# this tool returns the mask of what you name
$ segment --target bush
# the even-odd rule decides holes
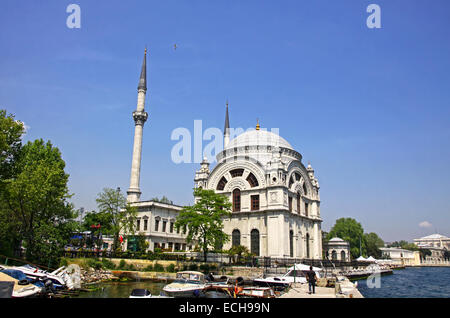
[[[92,268],[96,270],[99,270],[103,268],[103,263],[96,259],[88,259],[86,263],[88,267]]]
[[[66,266],[68,266],[68,262],[67,259],[63,258],[60,259],[59,267]]]
[[[124,269],[128,266],[127,265],[126,261],[122,259],[119,264],[118,268],[120,269]]]
[[[208,264],[201,264],[200,266],[200,270],[204,273],[209,273],[209,270],[210,268]]]
[[[166,271],[171,273],[175,272],[175,264],[171,264],[167,266]]]
[[[130,271],[135,271],[136,269],[134,265],[134,264],[131,263],[125,268]]]
[[[103,257],[102,262],[103,268],[110,269],[115,269],[116,267],[114,263],[108,259],[104,258]]]
[[[150,272],[153,271],[153,267],[151,264],[147,266],[142,270]]]
[[[198,269],[198,265],[194,263],[195,264],[190,264],[189,266],[189,270],[193,271],[197,271]]]
[[[158,263],[155,263],[153,267],[153,270],[156,272],[164,272],[164,266]]]

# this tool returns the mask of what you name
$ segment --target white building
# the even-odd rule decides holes
[[[391,259],[395,265],[408,266],[413,266],[420,265],[420,253],[417,251],[413,251],[400,248],[386,248],[384,247],[380,249],[382,253],[382,257]]]
[[[350,249],[350,243],[340,238],[336,237],[329,240],[326,245],[322,246],[325,252],[325,254],[329,260],[336,260],[349,262],[351,260]]]
[[[431,255],[427,255],[424,260],[421,261],[424,263],[432,263],[436,264],[441,263],[448,263],[448,258],[447,260],[444,253],[450,250],[450,238],[440,234],[434,234],[417,239],[414,239],[414,243],[421,249],[428,250],[431,252]]]
[[[245,245],[253,254],[260,256],[307,258],[320,259],[322,255],[319,183],[310,164],[306,168],[302,162],[302,155],[298,152],[284,139],[275,133],[261,130],[258,123],[256,130],[246,131],[230,141],[228,110],[227,104],[224,137],[224,150],[217,155],[217,165],[210,171],[208,162],[204,160],[194,178],[195,186],[213,190],[228,197],[233,206],[232,216],[224,220],[224,232],[230,236],[231,240],[224,248],[229,248],[234,245]]]

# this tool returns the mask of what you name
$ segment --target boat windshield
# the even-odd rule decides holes
[[[175,282],[182,283],[188,283],[199,284],[204,283],[204,278],[202,275],[190,273],[177,273],[176,279]]]

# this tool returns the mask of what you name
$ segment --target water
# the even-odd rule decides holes
[[[369,288],[365,279],[358,281],[358,289],[364,297],[369,298],[432,298],[437,297],[446,298],[450,298],[450,267],[412,267],[401,270],[395,270],[393,275],[381,276],[381,288]],[[121,283],[117,282],[103,283],[99,284],[100,289],[93,292],[81,292],[79,297],[86,298],[128,298],[134,288],[148,289],[154,295],[159,295],[166,283],[162,282],[140,281],[142,282],[125,282]]]
[[[369,298],[433,298],[437,297],[446,298],[450,298],[450,267],[409,267],[402,270],[394,270],[394,274],[381,277],[381,288],[368,288],[366,279],[358,281],[358,289],[364,297]]]
[[[167,283],[163,282],[139,281],[141,282],[115,282],[101,283],[95,286],[100,288],[96,291],[88,292],[80,292],[78,297],[83,298],[127,298],[130,296],[132,289],[148,289],[152,295],[159,295],[163,288]]]

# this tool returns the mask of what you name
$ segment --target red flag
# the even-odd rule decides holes
[[[123,241],[123,237],[121,236],[119,238],[121,244]]]

